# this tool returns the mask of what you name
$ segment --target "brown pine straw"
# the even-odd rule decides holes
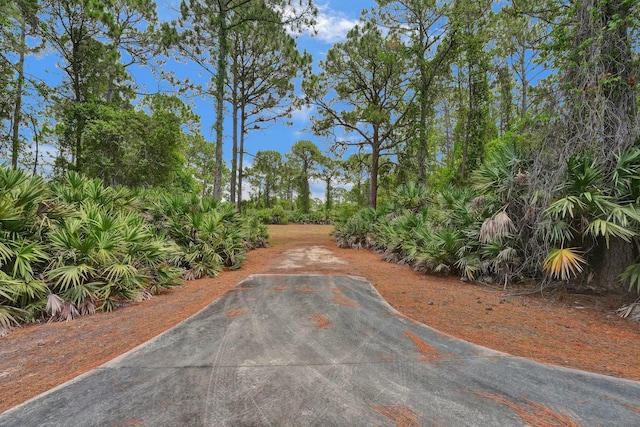
[[[639,412],[640,414],[640,406],[635,406],[627,404],[625,404],[623,405],[630,409],[636,412]]]
[[[372,406],[373,409],[383,415],[391,419],[396,423],[396,427],[421,427],[417,419],[419,415],[409,407],[404,405],[395,404],[393,405],[388,405]]]
[[[289,286],[283,285],[281,286],[275,286],[270,289],[277,291],[281,291],[289,289]]]
[[[405,329],[403,334],[413,342],[415,346],[417,351],[422,355],[421,361],[432,361],[440,359],[448,356],[452,356],[454,355],[443,354],[425,342],[420,337]]]
[[[493,400],[508,407],[518,414],[526,425],[532,427],[582,427],[580,424],[574,421],[568,416],[558,413],[540,404],[524,398],[525,405],[519,405],[504,397],[493,394],[488,394],[477,392],[473,392],[478,396],[484,398]]]
[[[235,309],[233,310],[227,311],[226,314],[227,317],[235,317],[240,316],[246,314],[246,311],[242,309]]]
[[[330,300],[332,302],[346,306],[353,307],[359,307],[358,303],[345,296],[341,293],[340,289],[336,288],[332,288],[331,290],[333,294],[333,295]]]
[[[313,315],[309,318],[313,323],[314,321],[314,327],[320,329],[326,328],[327,327],[332,323],[330,319],[329,319],[321,313],[318,313]]]
[[[306,293],[311,293],[316,292],[316,290],[312,288],[303,288],[296,291]]]

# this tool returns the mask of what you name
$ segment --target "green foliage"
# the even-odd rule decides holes
[[[339,152],[350,146],[362,148],[366,146],[370,149],[369,164],[369,206],[375,209],[377,203],[380,156],[400,146],[411,123],[413,107],[411,102],[407,102],[406,95],[409,90],[409,61],[403,51],[399,35],[391,34],[385,36],[375,20],[368,20],[350,30],[345,42],[337,43],[327,52],[326,60],[321,62],[322,71],[316,75],[312,75],[303,82],[303,87],[309,103],[317,108],[318,116],[312,118],[312,126],[315,133],[335,140],[332,150]],[[336,137],[337,127],[347,134],[357,135],[356,140],[351,141]]]
[[[526,278],[544,278],[564,281],[580,279],[598,260],[593,255],[605,253],[613,240],[628,243],[627,250],[640,247],[640,209],[638,205],[636,173],[640,159],[636,148],[620,154],[614,171],[607,178],[602,165],[587,156],[574,156],[567,163],[565,178],[556,189],[556,198],[549,201],[546,207],[541,206],[543,189],[532,187],[530,176],[531,161],[513,144],[509,143],[498,149],[474,174],[475,190],[450,186],[428,192],[418,185],[410,183],[399,186],[388,204],[382,204],[376,215],[362,211],[337,224],[333,234],[341,247],[369,247],[381,252],[386,260],[411,265],[419,271],[460,275],[469,280],[492,280],[508,286],[510,282]],[[640,289],[639,263],[637,259],[621,272],[620,280],[628,283],[630,288]]]
[[[38,177],[31,177],[20,170],[11,170],[0,166],[0,337],[19,323],[32,320],[42,310],[42,303],[46,297],[47,289],[44,283],[38,278],[38,274],[47,258],[44,245],[41,241],[41,236],[46,233],[48,223],[46,212],[55,210],[53,197],[44,181]]]
[[[332,234],[335,237],[339,247],[360,249],[369,247],[370,243],[369,240],[376,218],[376,213],[373,209],[367,208],[359,211],[343,223],[336,224]]]
[[[247,248],[266,245],[266,228],[259,226],[254,219],[240,216],[231,204],[224,204],[213,198],[201,198],[177,193],[170,195],[162,195],[155,200],[151,212],[157,227],[166,231],[168,237],[175,241],[181,247],[182,253],[173,261],[187,271],[186,276],[189,280],[208,276],[216,276],[224,267],[239,268],[244,259]]]
[[[410,183],[403,184],[398,187],[395,192],[394,202],[400,207],[414,211],[426,205],[430,196],[427,189],[424,185],[413,182],[408,182]]]
[[[292,146],[290,155],[288,157],[297,164],[296,170],[298,171],[297,179],[298,183],[298,203],[299,207],[304,214],[309,214],[311,207],[311,197],[309,180],[315,171],[316,164],[322,160],[322,156],[320,151],[316,145],[312,142],[307,140],[302,140],[297,142]]]
[[[212,199],[170,194],[162,191],[150,191],[140,194],[123,187],[105,187],[99,179],[90,179],[72,171],[56,182],[48,184],[38,177],[31,177],[19,170],[9,170],[3,167],[0,171],[0,335],[6,334],[11,328],[46,316],[53,320],[68,320],[100,310],[110,311],[127,302],[145,299],[163,289],[180,285],[184,279],[218,274],[222,268],[238,269],[242,265],[247,249],[267,245],[266,227],[255,218],[238,215],[232,206]]]

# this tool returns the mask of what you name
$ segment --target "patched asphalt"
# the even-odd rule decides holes
[[[533,362],[460,341],[406,318],[389,306],[364,278],[297,275],[253,275],[194,316],[147,343],[98,368],[0,415],[0,426],[429,426],[511,426],[534,425],[640,426],[640,383]]]

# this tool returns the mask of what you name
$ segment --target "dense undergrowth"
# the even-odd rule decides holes
[[[233,206],[213,199],[154,190],[136,192],[123,187],[106,187],[97,179],[89,179],[72,172],[57,182],[48,183],[39,177],[2,167],[0,171],[0,337],[20,324],[44,320],[65,320],[99,311],[110,311],[125,303],[145,299],[165,288],[172,288],[190,279],[216,275],[224,268],[236,269],[241,266],[248,249],[266,245],[267,229],[257,218],[238,215]]]
[[[251,209],[247,211],[248,214],[257,218],[264,224],[286,225],[287,224],[331,224],[334,219],[335,214],[331,212],[328,213],[322,210],[312,211],[305,213],[298,210],[287,210],[280,206],[278,206],[273,208]]]
[[[613,174],[606,175],[601,167],[588,156],[574,157],[568,161],[561,184],[549,189],[533,183],[529,171],[531,163],[512,146],[507,146],[497,152],[475,172],[470,187],[447,186],[435,189],[411,183],[401,185],[388,203],[381,204],[377,210],[365,209],[336,224],[333,233],[340,247],[369,248],[382,252],[386,260],[412,265],[418,271],[460,275],[467,280],[481,280],[505,285],[533,279],[544,285],[568,281],[584,286],[598,286],[594,281],[603,265],[603,258],[630,255],[626,268],[614,279],[640,292],[640,264],[638,260],[640,227],[640,150],[635,148],[618,156]]]

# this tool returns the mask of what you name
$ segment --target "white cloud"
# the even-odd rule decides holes
[[[322,41],[329,44],[344,40],[349,30],[359,23],[359,19],[351,19],[344,14],[333,10],[326,5],[324,6],[318,6],[318,14],[314,28],[316,32],[316,37]]]
[[[309,122],[311,116],[315,111],[315,106],[302,106],[300,109],[294,110],[291,114],[291,119],[296,126],[302,126]]]
[[[323,180],[316,179],[312,179],[309,181],[310,187],[311,197],[314,199],[318,199],[324,202],[326,198],[326,185]]]
[[[350,18],[346,14],[334,10],[326,5],[317,5],[318,13],[315,19],[316,23],[311,30],[305,31],[306,36],[314,37],[325,43],[330,44],[344,40],[349,30],[359,23],[359,19]],[[283,13],[285,17],[293,17],[302,6],[296,5],[285,6]]]

